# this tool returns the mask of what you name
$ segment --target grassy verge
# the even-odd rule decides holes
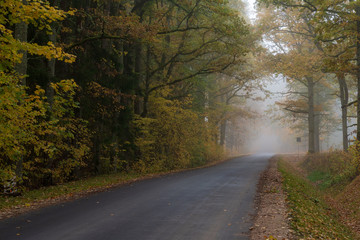
[[[350,229],[341,223],[336,210],[329,208],[324,198],[324,194],[306,179],[298,174],[296,170],[288,163],[282,160],[280,160],[278,164],[279,171],[281,172],[284,180],[283,185],[287,195],[288,204],[290,209],[291,225],[297,234],[302,239],[357,239]]]
[[[326,195],[328,201],[338,212],[341,218],[341,221],[348,226],[360,236],[360,177],[358,173],[360,162],[359,152],[356,147],[352,146],[350,149],[349,153],[335,151],[324,153],[309,155],[301,165],[303,169],[307,172],[307,177],[313,184],[315,186],[322,191],[322,194]]]
[[[32,203],[46,200],[50,199],[63,198],[70,198],[77,194],[85,193],[95,191],[100,191],[107,188],[134,180],[142,176],[140,174],[132,173],[127,174],[115,174],[98,176],[80,180],[66,183],[61,185],[45,187],[38,189],[25,192],[20,196],[14,197],[0,195],[0,211],[5,209],[14,207],[18,206],[22,206],[29,207]]]
[[[330,187],[332,183],[332,177],[330,173],[325,171],[317,170],[310,172],[307,177],[310,181],[318,185],[318,186],[320,190],[324,190]]]
[[[356,176],[356,168],[357,164],[355,159],[352,154],[339,151],[332,151],[334,152],[319,153],[306,156],[305,160],[302,162],[301,167],[307,174],[307,178],[317,186],[321,190],[325,191],[333,196],[335,196],[343,191],[352,181]]]
[[[87,178],[59,185],[46,187],[25,192],[20,196],[15,197],[0,195],[0,219],[3,217],[1,213],[11,209],[20,208],[41,207],[42,204],[46,205],[51,203],[53,201],[58,201],[77,198],[90,193],[93,192],[103,191],[109,188],[132,182],[141,179],[145,179],[172,173],[195,169],[209,167],[234,158],[234,157],[230,158],[223,158],[218,161],[214,161],[202,166],[186,169],[182,169],[173,171],[150,173],[126,173],[110,174]]]

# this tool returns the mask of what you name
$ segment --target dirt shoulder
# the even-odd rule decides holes
[[[276,239],[295,239],[289,226],[288,213],[286,203],[286,196],[282,189],[282,177],[280,172],[278,171],[277,166],[278,157],[275,156],[269,160],[269,165],[265,171],[261,174],[258,186],[255,204],[257,212],[255,216],[253,227],[251,229],[251,239],[254,240],[266,239],[272,237]]]

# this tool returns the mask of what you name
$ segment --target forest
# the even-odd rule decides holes
[[[124,172],[155,173],[202,166],[224,158],[229,154],[245,153],[245,146],[264,117],[270,116],[286,130],[287,139],[295,140],[298,135],[306,141],[308,154],[319,153],[322,149],[321,145],[339,128],[343,135],[337,139],[342,145],[342,151],[351,151],[358,172],[360,164],[356,139],[360,139],[360,110],[358,103],[360,96],[360,3],[356,1],[329,0],[325,1],[275,0],[259,0],[256,4],[258,14],[256,20],[251,20],[246,13],[246,2],[239,0],[55,0],[7,0],[0,3],[0,181],[4,192],[20,191],[58,184],[95,175]],[[272,94],[265,85],[280,79],[286,82],[287,90],[281,93],[282,98],[265,111],[251,108],[253,102],[261,103]]]

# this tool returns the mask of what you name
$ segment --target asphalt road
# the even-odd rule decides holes
[[[0,222],[0,240],[16,239],[37,240],[104,240],[108,239],[131,240],[166,240],[181,239],[185,240],[240,239],[248,239],[248,229],[252,225],[251,216],[254,212],[253,202],[256,191],[256,185],[259,175],[265,168],[271,155],[254,155],[239,158],[208,168],[183,172],[138,182],[71,202],[45,208],[38,211],[5,220]]]

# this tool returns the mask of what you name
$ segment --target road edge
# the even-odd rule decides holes
[[[282,181],[282,176],[277,167],[277,163],[280,157],[278,154],[268,160],[268,166],[260,175],[257,186],[257,192],[255,198],[255,213],[252,227],[250,229],[250,240],[269,239],[293,239],[292,231],[290,227],[287,204],[286,203],[286,194],[283,190]]]
[[[73,201],[79,199],[98,193],[108,191],[112,189],[127,185],[132,184],[136,182],[157,178],[179,173],[212,167],[231,160],[242,157],[251,155],[249,154],[242,154],[244,155],[233,156],[222,159],[218,161],[211,162],[205,165],[196,167],[176,170],[158,173],[146,174],[143,176],[128,180],[114,183],[110,185],[99,187],[95,187],[88,190],[75,192],[71,192],[68,194],[57,197],[38,200],[32,201],[23,205],[19,205],[9,208],[2,209],[0,213],[0,221],[14,217],[23,214],[38,210],[42,208]]]

